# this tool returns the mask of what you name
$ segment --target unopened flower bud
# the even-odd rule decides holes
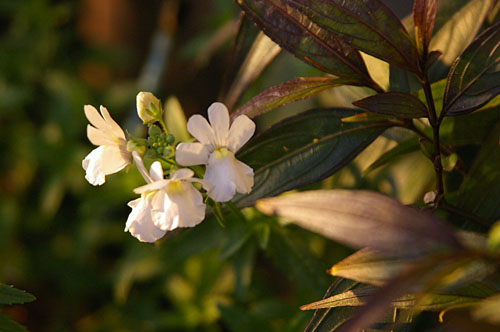
[[[138,152],[140,156],[144,156],[145,153],[147,149],[147,141],[144,139],[130,139],[127,143],[127,151],[131,152],[134,151]]]
[[[158,126],[154,125],[153,125],[148,128],[148,134],[152,139],[154,141],[156,140],[156,136],[160,135],[162,132],[161,130]]]
[[[161,105],[160,100],[153,95],[152,93],[148,92],[141,92],[137,95],[136,100],[137,110],[139,118],[143,121],[144,124],[152,123],[157,121],[162,117]]]

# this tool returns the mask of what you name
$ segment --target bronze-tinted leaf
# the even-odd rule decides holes
[[[365,109],[372,112],[395,116],[399,118],[418,118],[427,116],[427,107],[418,98],[406,93],[396,92],[390,92],[386,93],[381,93],[353,102],[354,105]]]
[[[430,42],[432,35],[437,8],[437,0],[415,0],[413,10],[413,16],[415,28],[415,33],[416,37],[417,47],[422,54],[427,55],[428,50],[428,46]]]

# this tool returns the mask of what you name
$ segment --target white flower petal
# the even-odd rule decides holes
[[[188,119],[187,125],[187,129],[190,134],[194,137],[201,143],[208,146],[211,146],[213,150],[215,144],[215,140],[214,131],[205,118],[198,114],[195,114]]]
[[[150,168],[150,175],[152,180],[155,181],[163,180],[163,169],[161,163],[158,161],[154,161],[156,162],[153,162]]]
[[[233,122],[229,131],[227,141],[227,145],[228,149],[235,153],[252,137],[255,131],[255,123],[249,118],[245,115],[239,115]]]
[[[228,110],[224,104],[217,102],[211,105],[208,109],[208,116],[209,120],[214,132],[215,136],[215,143],[217,147],[222,147],[226,146],[229,129],[229,114]]]
[[[176,161],[181,165],[185,166],[189,166],[205,164],[208,162],[209,152],[206,146],[200,143],[180,143],[176,149]]]
[[[143,242],[153,242],[164,236],[166,232],[155,225],[152,218],[152,206],[151,201],[145,197],[142,197],[128,203],[132,210],[127,220],[125,230],[130,232],[134,237]]]
[[[180,169],[179,169],[169,178],[172,180],[185,180],[194,176],[194,172],[190,169],[184,168]]]
[[[111,131],[110,134],[112,133],[116,138],[120,138],[124,140],[126,140],[125,134],[124,133],[120,126],[114,121],[105,107],[101,105],[100,110],[104,120]]]
[[[178,227],[180,215],[179,210],[179,206],[172,201],[168,195],[164,191],[160,191],[154,196],[153,201],[154,208],[152,213],[154,222],[156,226],[163,230],[168,231],[172,230]]]
[[[211,155],[205,172],[204,179],[213,185],[208,194],[211,198],[218,202],[225,202],[232,199],[236,191],[236,186],[234,182],[234,173],[235,173],[233,164],[234,157],[229,156],[222,159],[223,160],[218,160]]]
[[[84,111],[85,115],[91,124],[95,127],[99,129],[105,129],[107,126],[106,122],[98,112],[96,108],[91,105],[85,105],[84,107]]]
[[[149,183],[153,182],[145,167],[141,157],[140,156],[138,152],[134,151],[133,150],[132,155],[134,160],[136,164],[136,166],[140,173],[143,177],[147,183]]]
[[[82,166],[86,172],[85,179],[91,184],[95,186],[105,184],[105,174],[102,168],[102,158],[104,150],[104,146],[100,146],[89,153],[82,162]]]
[[[116,141],[111,136],[107,134],[103,131],[96,128],[88,124],[87,129],[87,136],[90,142],[93,144],[98,146],[103,145],[116,145]]]
[[[136,188],[134,190],[135,193],[140,194],[151,191],[160,190],[164,188],[168,185],[171,180],[169,179],[165,179],[161,180],[158,180]]]
[[[124,150],[117,146],[103,146],[102,162],[101,166],[104,173],[107,175],[115,173],[121,170],[127,166],[130,162],[130,154],[128,151]]]
[[[186,179],[186,181],[192,182],[196,182],[200,183],[207,192],[211,190],[213,186],[211,182],[202,179],[191,177],[193,178]]]
[[[235,159],[235,161],[233,165],[235,170],[235,175],[234,180],[236,187],[236,192],[244,194],[250,193],[254,183],[254,174],[253,169],[239,160]]]

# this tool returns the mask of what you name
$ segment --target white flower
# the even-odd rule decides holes
[[[135,189],[136,193],[141,194],[140,198],[128,203],[132,210],[126,224],[125,231],[128,231],[142,242],[153,242],[162,237],[168,231],[181,227],[192,227],[198,224],[204,219],[206,206],[203,202],[201,193],[193,186],[191,182],[201,182],[206,189],[210,186],[205,181],[193,178],[194,172],[188,169],[179,169],[168,179],[164,179],[161,165],[158,161],[153,163],[148,174],[138,153],[133,151],[133,156],[139,170],[148,184]]]
[[[236,159],[234,155],[253,135],[255,131],[255,123],[243,114],[235,119],[230,128],[228,109],[221,103],[213,103],[208,110],[209,124],[205,118],[200,115],[193,115],[187,122],[187,131],[200,142],[192,143],[182,143],[177,146],[176,159],[179,164],[186,166],[198,165],[202,164],[206,165],[205,179],[213,185],[212,189],[207,193],[211,198],[219,202],[230,201],[236,192],[243,193],[250,193],[254,180],[253,169]]]
[[[84,110],[86,117],[92,125],[87,125],[87,134],[88,138],[92,144],[99,146],[88,154],[82,162],[82,166],[86,172],[85,178],[93,185],[102,185],[105,181],[105,176],[119,171],[131,163],[131,154],[127,150],[127,143],[124,132],[117,123],[113,120],[105,107],[100,106],[101,116],[93,106],[89,105],[85,105]]]

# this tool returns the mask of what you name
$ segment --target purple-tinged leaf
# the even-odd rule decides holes
[[[407,32],[401,22],[388,7],[378,0],[284,0],[283,2],[303,13],[314,23],[339,37],[359,50],[404,69],[415,73],[419,73],[418,56],[417,51]]]
[[[312,97],[325,90],[341,85],[352,83],[347,79],[328,77],[300,77],[294,80],[286,82],[270,88],[262,92],[243,105],[238,110],[231,114],[233,118],[239,115],[244,114],[252,118],[266,113],[274,109],[296,101]]]
[[[462,247],[453,233],[436,218],[430,214],[405,206],[393,199],[378,193],[366,191],[342,190],[318,190],[297,193],[261,200],[256,205],[259,210],[266,214],[288,218],[301,227],[317,233],[327,238],[358,248],[366,247],[378,251],[386,256],[399,257],[412,257],[430,253],[442,249],[456,249]]]
[[[415,33],[417,45],[418,49],[422,55],[427,56],[428,50],[428,46],[431,39],[434,26],[435,18],[437,10],[437,0],[415,0],[413,10],[413,16],[415,28]]]
[[[400,118],[418,118],[427,116],[427,107],[418,98],[406,93],[396,92],[389,92],[387,93],[381,93],[353,102],[354,105],[376,113],[390,115]]]
[[[354,123],[342,123],[341,118],[356,114],[356,112],[348,109],[314,109],[286,119],[260,134],[250,141],[237,155],[239,159],[254,169],[255,179],[254,186],[250,194],[236,196],[234,202],[241,206],[253,205],[257,199],[276,195],[282,192],[319,181],[329,176],[339,170],[353,159],[370,144],[392,124],[385,121]]]
[[[442,116],[452,116],[464,114],[471,112],[481,107],[500,93],[500,22],[498,22],[486,30],[477,37],[454,62],[450,70],[444,95]]]
[[[317,25],[301,12],[284,1],[270,0],[236,0],[238,4],[244,10],[248,17],[254,21],[261,30],[279,45],[300,59],[324,72],[351,79],[359,85],[364,85],[372,87],[380,91],[381,89],[370,77],[360,54],[354,47]]]

